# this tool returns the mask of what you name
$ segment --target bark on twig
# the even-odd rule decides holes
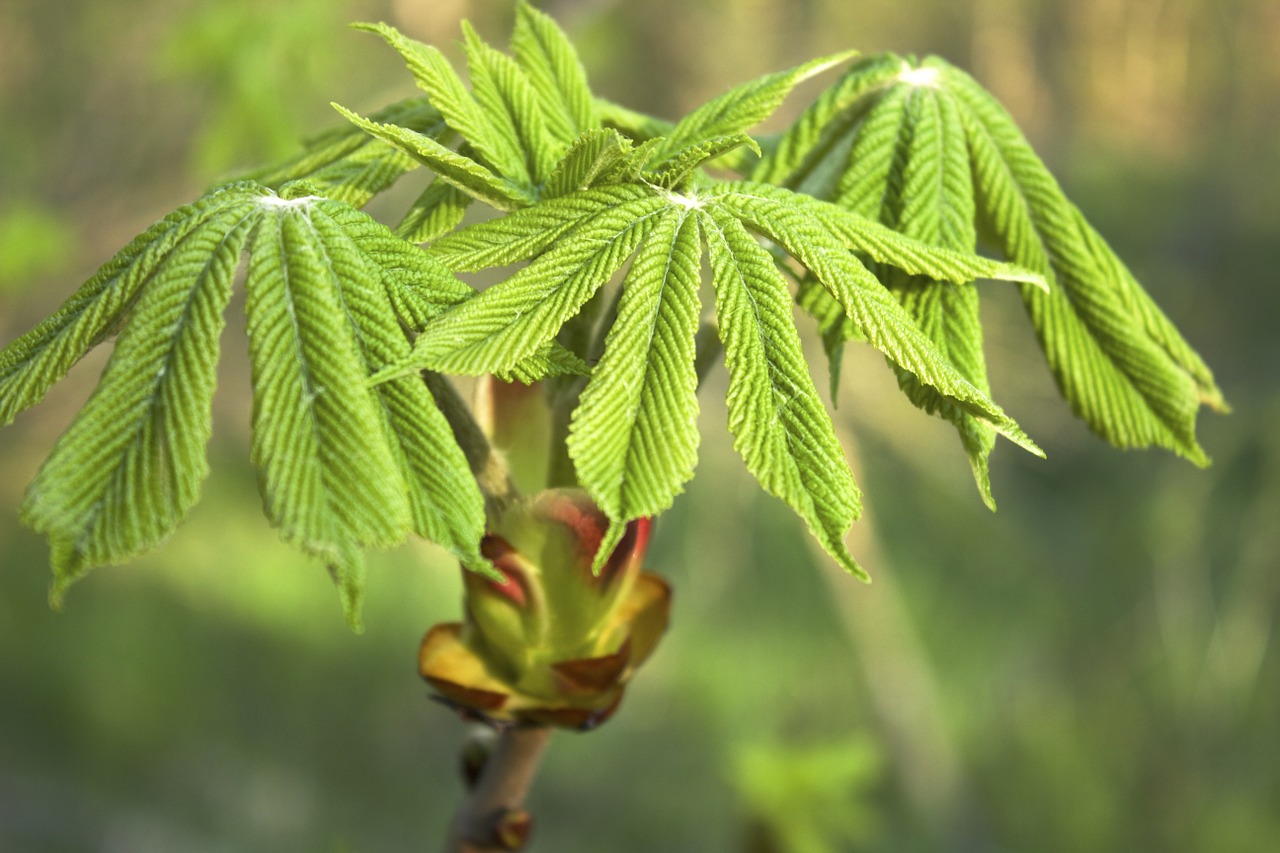
[[[523,845],[522,832],[527,833],[527,817],[523,809],[524,802],[553,729],[543,726],[514,726],[500,731],[478,780],[454,816],[444,848],[445,853],[498,853],[520,849]],[[510,836],[504,840],[504,822]]]

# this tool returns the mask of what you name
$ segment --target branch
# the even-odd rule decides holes
[[[523,849],[530,830],[531,820],[523,804],[552,731],[549,726],[516,726],[501,729],[474,785],[453,818],[444,848],[445,853],[498,853]]]

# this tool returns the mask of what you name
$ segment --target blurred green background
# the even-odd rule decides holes
[[[734,83],[839,48],[942,54],[968,68],[1005,101],[1071,194],[1213,367],[1236,413],[1202,418],[1202,441],[1216,463],[1204,472],[1163,453],[1117,453],[1089,435],[1056,397],[1011,287],[985,286],[994,394],[1050,454],[1041,462],[1003,444],[993,459],[998,515],[982,508],[951,428],[915,414],[874,352],[850,352],[837,416],[869,506],[850,543],[877,583],[856,585],[815,554],[798,521],[756,489],[730,451],[715,388],[706,398],[700,477],[660,525],[650,561],[677,586],[672,630],[614,720],[595,735],[558,735],[533,797],[538,851],[1270,851],[1280,849],[1280,572],[1280,345],[1280,4],[1258,0],[888,0],[565,2],[543,4],[575,35],[599,93],[671,117]],[[424,628],[458,613],[457,570],[428,545],[373,556],[364,637],[348,633],[324,570],[288,552],[262,519],[247,451],[248,400],[243,327],[233,310],[216,412],[212,475],[200,506],[171,542],[132,565],[100,570],[73,590],[61,615],[47,609],[46,546],[15,518],[25,484],[91,388],[105,357],[95,352],[37,408],[0,433],[0,851],[386,851],[433,847],[459,794],[452,761],[464,726],[431,701],[415,673],[415,647]],[[0,8],[0,334],[6,343],[43,317],[134,233],[233,169],[289,153],[297,138],[335,124],[331,99],[366,112],[412,90],[394,54],[343,23],[378,18],[452,50],[462,16],[502,44],[512,15],[506,3],[459,0],[114,0],[8,0]]]

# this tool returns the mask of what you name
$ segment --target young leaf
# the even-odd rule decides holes
[[[570,41],[549,16],[536,10],[525,0],[517,2],[515,29],[510,43],[516,58],[527,74],[542,107],[548,131],[565,146],[569,145],[583,132],[601,125],[584,69]]]
[[[1028,284],[1042,290],[1048,288],[1044,276],[1024,267],[979,256],[966,251],[949,249],[907,236],[870,218],[802,193],[795,193],[782,188],[751,182],[724,182],[710,191],[715,197],[749,205],[757,201],[791,207],[798,215],[821,224],[826,232],[837,238],[845,248],[878,262],[892,266],[909,274],[926,276],[936,280],[960,283],[987,278]]]
[[[596,564],[603,567],[629,520],[655,515],[668,508],[694,472],[698,446],[695,353],[700,307],[698,296],[701,249],[696,217],[679,207],[665,213],[639,251],[625,279],[616,318],[607,337],[603,354],[572,418],[568,449],[581,483],[611,520],[610,533],[597,549]]]
[[[407,376],[376,386],[375,393],[383,411],[386,440],[396,457],[407,489],[413,529],[418,535],[447,547],[464,563],[474,568],[487,564],[477,548],[484,533],[484,501],[471,474],[467,460],[453,437],[452,431],[420,376]],[[308,218],[329,263],[337,274],[342,309],[354,327],[367,374],[407,357],[411,348],[385,294],[404,288],[407,276],[420,281],[452,282],[463,287],[422,252],[414,251],[382,225],[353,209],[329,202],[317,202]],[[449,286],[422,288],[431,293],[448,292]],[[370,288],[367,284],[381,280],[382,288]]]
[[[514,210],[532,203],[535,199],[528,189],[495,174],[479,163],[443,145],[433,138],[396,125],[381,123],[361,117],[337,104],[332,105],[356,126],[398,148],[436,172],[439,177],[470,195],[500,210]]]
[[[820,198],[830,198],[841,167],[850,162],[848,151],[868,110],[878,102],[877,94],[901,73],[902,60],[890,54],[879,54],[856,61],[836,84],[825,90],[782,136],[772,150],[758,163],[751,175],[753,181],[775,184],[810,193]]]
[[[669,189],[674,189],[685,183],[700,166],[727,153],[744,146],[759,154],[760,148],[752,138],[743,133],[720,135],[688,146],[669,157],[659,168],[646,172],[654,184]]]
[[[860,122],[845,162],[836,176],[834,188],[824,196],[839,208],[859,213],[873,220],[892,217],[892,211],[887,208],[887,199],[900,195],[904,164],[899,142],[903,138],[907,103],[912,87],[895,84],[879,95],[865,110],[865,116]]]
[[[159,234],[128,269],[143,288],[96,391],[58,442],[30,486],[23,508],[24,522],[50,538],[55,578],[51,599],[57,604],[68,586],[93,566],[118,563],[149,549],[173,531],[198,498],[199,488],[208,471],[205,449],[211,430],[211,411],[220,333],[242,247],[258,216],[256,205],[240,192],[225,195],[215,210],[175,241],[172,232]]]
[[[313,201],[303,198],[274,204],[255,235],[246,283],[246,305],[254,392],[253,458],[260,471],[265,513],[286,540],[325,560],[336,574],[349,622],[357,626],[363,579],[361,547],[395,545],[404,538],[412,520],[401,469],[385,439],[384,415],[373,391],[365,387],[365,362],[343,302],[342,276],[359,273],[348,251],[326,244],[312,221]],[[380,288],[380,282],[357,282],[366,287]]]
[[[630,141],[612,129],[592,129],[585,132],[575,139],[567,152],[555,166],[543,192],[543,199],[555,198],[574,192],[591,188],[597,181],[614,173],[625,166],[633,149]]]
[[[358,29],[378,34],[404,58],[419,87],[426,92],[433,106],[440,111],[448,125],[459,134],[477,153],[479,159],[495,172],[519,186],[528,186],[529,178],[517,140],[511,132],[495,123],[496,115],[486,110],[475,100],[443,54],[436,48],[408,38],[386,23],[353,25]]]
[[[547,180],[561,147],[547,131],[536,93],[522,70],[515,61],[484,43],[469,24],[464,22],[463,27],[473,96],[505,139],[520,153],[524,179],[540,186]]]
[[[432,181],[413,204],[396,229],[396,235],[411,243],[422,243],[431,241],[455,229],[461,222],[471,201],[470,197],[449,182],[437,179]]]
[[[824,224],[824,220],[808,214],[805,203],[787,204],[780,199],[797,195],[777,188],[751,193],[740,185],[723,191],[719,187],[707,193],[754,229],[775,242],[808,268],[835,298],[868,341],[901,368],[914,374],[918,380],[955,401],[958,406],[992,423],[996,430],[1032,453],[1044,455],[1013,420],[951,365],[887,290]]]
[[[938,60],[932,65],[963,108],[980,211],[1008,258],[1052,277],[1053,289],[1047,294],[1023,288],[1023,299],[1060,390],[1076,412],[1096,432],[1118,447],[1164,446],[1203,466],[1209,461],[1195,439],[1195,417],[1201,401],[1221,402],[1221,395],[1205,367],[1173,328],[1069,201],[1006,112],[968,76]]]
[[[896,213],[896,221],[888,222],[903,233],[926,242],[963,251],[975,244],[974,197],[965,133],[957,107],[950,96],[931,87],[915,87],[908,97],[904,164],[900,196],[889,198],[887,208]],[[957,370],[980,391],[989,394],[976,289],[952,286],[929,278],[896,276],[887,281],[916,323]],[[956,406],[933,389],[919,383],[913,374],[899,369],[899,384],[914,404],[928,412],[937,413],[956,425],[983,501],[994,510],[988,462],[996,437],[991,425]]]
[[[18,413],[40,401],[46,393],[84,354],[115,332],[134,305],[139,293],[149,287],[171,285],[171,277],[186,274],[169,259],[174,255],[182,257],[184,244],[213,220],[221,222],[245,206],[255,194],[247,184],[237,184],[215,192],[170,214],[140,235],[108,262],[51,316],[0,351],[0,427],[10,422]]]
[[[320,195],[361,207],[375,195],[389,188],[401,175],[417,167],[417,162],[402,151],[349,124],[330,131],[307,143],[301,153],[287,160],[244,176],[265,186],[277,189],[291,181],[306,180]],[[442,116],[425,98],[418,97],[398,102],[372,114],[371,119],[380,123],[394,124],[437,139],[449,132]]]
[[[819,58],[787,70],[767,75],[733,88],[696,109],[678,122],[659,148],[655,158],[655,163],[661,163],[689,146],[700,144],[712,138],[730,136],[742,133],[761,122],[773,113],[793,88],[801,82],[849,59],[857,51],[848,51],[826,57]]]
[[[699,213],[710,254],[720,333],[730,378],[728,397],[729,423],[736,448],[764,489],[784,501],[805,520],[812,534],[844,568],[862,579],[868,578],[844,546],[843,537],[860,512],[859,494],[828,417],[810,377],[791,313],[791,295],[771,256],[749,235],[741,223],[725,211],[712,206]]]
[[[504,374],[551,342],[565,322],[620,268],[651,228],[656,217],[670,205],[664,200],[651,194],[601,212],[574,232],[574,239],[559,244],[508,279],[489,288],[429,323],[415,342],[412,357],[375,377],[375,382],[408,371],[427,369],[447,373],[477,375],[488,373]]]
[[[653,196],[652,190],[642,186],[625,184],[588,189],[545,201],[500,217],[466,227],[435,242],[429,249],[430,254],[455,271],[464,272],[509,265],[536,257],[567,234],[600,216],[629,203]]]

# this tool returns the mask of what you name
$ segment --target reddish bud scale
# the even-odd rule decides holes
[[[526,607],[528,598],[526,586],[528,581],[517,559],[518,555],[512,547],[499,536],[488,534],[481,541],[481,554],[490,560],[495,569],[503,575],[504,579],[501,583],[491,580],[487,580],[489,586],[520,608]]]
[[[640,519],[630,523],[599,578],[591,574],[591,565],[610,522],[581,489],[549,490],[509,507],[480,546],[504,579],[499,583],[468,574],[466,585],[466,623],[439,624],[425,635],[420,654],[420,672],[446,702],[466,714],[495,724],[532,723],[584,730],[606,721],[619,704],[627,681],[653,650],[667,624],[671,592],[663,579],[640,570],[650,535],[651,519]]]

